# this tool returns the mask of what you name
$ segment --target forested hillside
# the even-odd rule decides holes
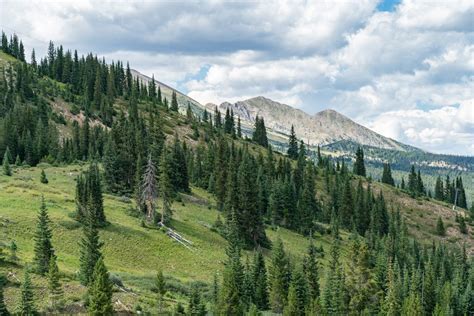
[[[388,164],[380,181],[369,178],[362,147],[354,151],[355,163],[349,169],[344,160],[336,161],[324,155],[308,156],[306,146],[292,133],[285,153],[275,152],[269,144],[264,117],[257,117],[251,138],[243,135],[240,119],[231,112],[197,113],[189,105],[184,115],[179,113],[179,100],[174,92],[169,99],[162,97],[160,86],[151,80],[147,84],[132,76],[130,66],[119,61],[108,63],[91,54],[83,56],[50,43],[47,57],[37,60],[34,51],[28,64],[21,40],[2,34],[0,62],[0,154],[3,158],[0,179],[0,266],[2,273],[0,285],[0,314],[17,313],[23,315],[62,313],[87,313],[91,315],[111,315],[117,312],[157,315],[258,315],[262,313],[292,315],[469,315],[474,313],[473,208],[469,211],[462,180],[449,181],[432,194],[426,188],[419,170],[412,169],[404,184],[397,187]],[[457,210],[451,210],[452,192],[456,192]]]

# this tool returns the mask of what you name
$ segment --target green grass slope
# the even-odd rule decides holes
[[[118,277],[124,284],[124,291],[116,292],[114,299],[120,301],[124,306],[117,308],[130,309],[137,304],[153,304],[153,282],[157,271],[161,269],[176,287],[185,286],[191,282],[199,281],[210,284],[215,273],[222,269],[227,241],[210,229],[218,216],[212,196],[200,189],[192,188],[192,195],[183,195],[180,202],[174,202],[173,207],[174,213],[173,228],[187,239],[193,242],[193,249],[189,250],[173,240],[160,230],[142,227],[140,219],[132,216],[130,210],[133,206],[133,202],[127,198],[105,195],[104,203],[106,216],[110,224],[100,232],[106,264],[112,274]],[[34,168],[16,167],[12,178],[0,174],[0,242],[7,244],[14,240],[18,247],[19,265],[13,265],[2,268],[9,277],[9,281],[19,283],[22,279],[22,266],[32,260],[34,245],[33,239],[41,196],[44,196],[52,223],[53,243],[58,259],[59,266],[64,278],[66,297],[68,305],[81,300],[86,290],[74,279],[79,267],[79,242],[83,234],[80,226],[71,216],[75,209],[75,179],[79,172],[87,166],[76,165],[64,167],[54,167],[44,164]],[[308,246],[308,240],[300,235],[284,229],[266,231],[272,241],[280,237],[293,258],[298,262]],[[7,287],[6,296],[8,305],[14,307],[19,296],[19,287]],[[46,280],[35,276],[33,280],[38,293],[46,293]],[[329,251],[330,239],[327,235],[315,239],[317,247],[322,246],[325,251]],[[49,179],[49,184],[41,184],[40,173],[43,167]],[[179,291],[167,297],[172,302],[179,297]]]

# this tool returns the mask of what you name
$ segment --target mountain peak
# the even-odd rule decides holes
[[[325,109],[315,114],[314,117],[326,117],[330,118],[334,120],[352,120],[346,116],[340,113],[333,109]]]
[[[383,136],[353,121],[349,118],[338,112],[333,109],[327,109],[312,115],[301,110],[282,103],[277,102],[262,96],[256,97],[234,103],[225,102],[219,105],[219,110],[223,112],[228,108],[232,108],[235,115],[240,117],[244,123],[251,127],[257,115],[264,117],[266,126],[270,131],[279,135],[289,135],[292,125],[294,126],[297,137],[310,145],[325,145],[345,140],[352,141],[359,144],[388,149],[405,151],[405,146],[389,138]]]

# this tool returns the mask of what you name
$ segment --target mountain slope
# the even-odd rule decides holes
[[[188,104],[191,106],[194,112],[202,112],[203,106],[197,101],[189,97],[183,93],[175,89],[170,86],[155,79],[156,85],[160,87],[163,98],[167,98],[169,103],[171,100],[173,92],[176,92],[178,102],[180,110],[184,112]],[[138,79],[147,85],[153,79],[133,69],[131,71],[133,78],[140,78]]]

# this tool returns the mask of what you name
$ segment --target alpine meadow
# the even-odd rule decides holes
[[[456,66],[438,66],[437,91],[431,90],[433,80],[418,74],[443,62],[439,59],[424,56],[422,68],[411,68],[407,50],[391,62],[396,75],[381,74],[384,54],[377,70],[359,75],[366,62],[379,63],[369,57],[355,67],[342,63],[335,66],[337,58],[356,58],[349,49],[355,38],[373,27],[416,30],[434,35],[438,46],[455,47],[443,42],[444,25],[453,37],[465,33],[462,12],[474,12],[472,2],[460,4],[451,24],[441,18],[435,32],[430,27],[430,18],[421,18],[427,30],[421,31],[405,19],[414,4],[410,1],[368,1],[334,14],[326,3],[321,16],[308,9],[301,18],[286,13],[291,3],[280,3],[272,18],[260,15],[266,3],[201,2],[202,8],[191,3],[117,2],[94,4],[87,1],[44,2],[50,13],[45,20],[45,28],[60,24],[64,28],[52,31],[47,41],[34,25],[40,14],[25,8],[31,28],[19,28],[17,18],[6,13],[22,6],[6,0],[1,18],[0,91],[0,315],[70,315],[311,316],[315,315],[474,316],[474,157],[471,150],[474,140],[472,70],[463,70],[461,53],[443,54],[457,61]],[[376,89],[361,89],[373,99],[389,102],[384,85],[400,84],[395,77],[411,74],[420,75],[410,86],[396,90],[414,107],[379,111],[375,103],[359,106],[360,97],[344,90],[371,76],[381,76]],[[466,121],[452,120],[450,133],[441,132],[442,109],[435,109],[437,101],[450,108],[445,113],[468,110]],[[150,13],[154,5],[177,16],[165,21]],[[324,79],[307,79],[305,69],[330,72]],[[103,40],[92,35],[84,25],[100,27]],[[397,41],[413,41],[411,49],[424,43],[401,34]],[[466,49],[473,53],[472,19]],[[437,115],[409,126],[403,125],[424,115]],[[336,110],[307,105],[340,103]],[[456,97],[463,96],[466,102],[448,98],[457,83]],[[387,130],[395,125],[401,136],[396,140]],[[304,42],[312,32],[318,49]],[[249,18],[259,16],[266,27],[261,28]],[[325,34],[342,37],[338,42],[321,37]],[[337,32],[329,29],[333,19],[337,20]],[[322,19],[315,27],[305,24],[315,19]],[[186,44],[182,32],[194,34]],[[160,29],[144,31],[142,23]],[[372,8],[356,19],[370,2]],[[130,23],[136,30],[128,34]],[[196,10],[193,14],[175,13]]]

